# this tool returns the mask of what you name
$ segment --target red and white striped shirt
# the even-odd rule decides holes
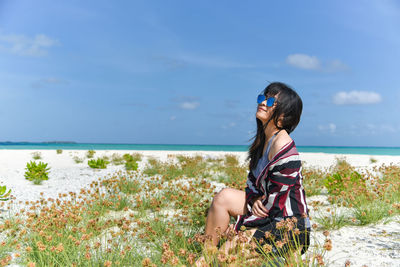
[[[238,230],[242,224],[247,227],[253,227],[262,225],[265,220],[275,219],[279,220],[288,217],[301,217],[308,214],[305,193],[302,182],[303,178],[301,172],[302,168],[300,158],[293,140],[282,148],[279,151],[263,169],[257,178],[249,171],[246,190],[246,200],[248,209],[248,213],[239,217],[235,228]],[[255,199],[264,195],[263,204],[268,211],[268,217],[262,218],[256,216],[252,214],[252,206]]]

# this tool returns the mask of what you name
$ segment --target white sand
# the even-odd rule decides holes
[[[104,170],[95,170],[88,167],[85,155],[87,151],[81,150],[64,150],[61,154],[57,154],[55,150],[0,150],[0,185],[6,185],[10,188],[17,201],[34,201],[40,199],[40,192],[44,192],[44,198],[57,198],[59,193],[78,192],[93,181],[111,174],[119,170],[123,170],[123,166],[116,166],[110,165]],[[396,217],[389,224],[361,227],[345,227],[339,230],[331,231],[333,249],[325,257],[331,266],[344,266],[345,260],[350,260],[353,266],[361,266],[365,264],[369,266],[400,266],[400,218]],[[305,167],[328,168],[335,164],[337,158],[345,159],[352,165],[361,169],[371,169],[375,166],[394,164],[400,165],[400,156],[343,155],[319,153],[300,153]],[[247,152],[217,152],[185,151],[181,152],[171,151],[104,151],[100,150],[95,153],[95,158],[105,155],[110,156],[114,153],[121,155],[125,153],[141,153],[144,157],[138,166],[142,169],[150,156],[164,161],[168,160],[168,155],[201,155],[205,157],[215,158],[228,154],[233,154],[239,157],[240,161],[244,163],[247,156]],[[51,168],[48,182],[44,181],[41,185],[35,185],[24,178],[26,163],[33,159],[32,153],[38,151],[42,154],[42,161],[48,163]],[[73,159],[74,155],[85,159],[84,163],[76,164]],[[317,232],[318,240],[323,240],[321,233]],[[371,158],[377,161],[371,164]]]

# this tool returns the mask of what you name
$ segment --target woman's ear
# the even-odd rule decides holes
[[[277,126],[278,128],[282,128],[282,123],[284,118],[284,114],[283,114],[281,115],[280,115],[278,119]]]

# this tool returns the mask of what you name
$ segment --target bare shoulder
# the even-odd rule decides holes
[[[273,141],[271,145],[271,149],[268,156],[269,160],[271,160],[284,146],[292,141],[292,140],[288,133],[284,130],[281,130]]]

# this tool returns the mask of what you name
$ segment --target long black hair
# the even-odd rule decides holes
[[[266,97],[276,97],[276,105],[270,120],[274,123],[279,130],[285,129],[289,135],[294,130],[299,123],[302,111],[302,100],[296,92],[286,84],[279,82],[273,82],[266,87],[263,92]],[[256,168],[259,158],[261,158],[266,140],[265,131],[265,125],[256,117],[257,127],[256,135],[252,138],[255,139],[249,149],[249,153],[248,157],[250,160],[249,166],[251,170]]]

